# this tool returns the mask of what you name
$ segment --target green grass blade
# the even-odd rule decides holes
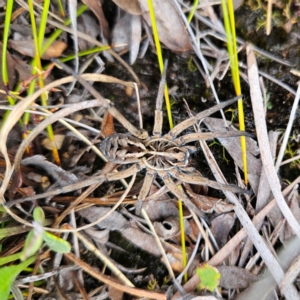
[[[228,0],[228,8],[225,0],[222,0],[222,7],[224,19],[224,23],[226,32],[227,40],[227,45],[230,61],[231,70],[233,81],[234,86],[237,96],[241,95],[241,88],[239,72],[238,59],[237,49],[236,42],[236,36],[235,25],[234,10],[232,0]],[[243,165],[244,167],[244,175],[245,183],[248,184],[247,160],[246,153],[246,138],[243,136],[240,137],[241,144]],[[243,102],[240,98],[238,101],[238,111],[240,131],[245,131],[244,113],[243,106]]]
[[[14,1],[12,0],[8,0],[7,2],[4,27],[3,35],[2,56],[2,78],[5,86],[8,88],[9,84],[8,72],[7,67],[7,52],[8,38],[9,34],[10,22],[12,14],[13,5]],[[7,96],[8,101],[10,105],[14,105],[15,101],[13,97],[9,96]],[[10,112],[8,111],[4,113],[3,122],[6,120]]]
[[[38,37],[39,53],[42,53],[44,37],[45,35],[45,31],[47,23],[48,13],[50,4],[50,0],[44,0],[44,5],[42,13],[42,17],[41,18],[39,30]]]
[[[196,10],[199,3],[199,0],[194,0],[193,6],[188,16],[187,21],[190,23],[194,15]]]
[[[29,265],[36,260],[36,257],[32,257],[17,265],[8,266],[0,268],[0,300],[4,300],[8,299],[9,293],[12,285],[18,275]]]
[[[8,86],[8,81],[9,81],[8,77],[7,64],[7,48],[10,23],[12,12],[14,0],[8,0],[7,3],[6,10],[4,27],[3,38],[2,57],[2,75],[3,81],[6,86]]]

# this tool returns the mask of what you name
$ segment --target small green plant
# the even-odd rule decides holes
[[[201,266],[197,268],[196,272],[200,280],[200,282],[197,287],[198,290],[207,290],[211,292],[213,292],[219,284],[220,280],[220,274],[218,270],[216,268],[204,263],[205,264],[201,264]]]
[[[17,276],[26,268],[37,259],[37,253],[42,246],[43,242],[52,250],[56,252],[62,253],[66,253],[70,252],[71,248],[70,244],[66,241],[44,230],[43,226],[45,222],[45,216],[44,211],[39,207],[34,208],[33,217],[34,219],[33,224],[33,228],[28,234],[23,247],[22,251],[2,258],[0,258],[0,266],[19,259],[22,261],[21,263],[8,266],[0,267],[0,299],[4,300],[8,299],[9,293],[12,286]]]

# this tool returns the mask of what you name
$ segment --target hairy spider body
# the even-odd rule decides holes
[[[236,186],[223,184],[210,180],[201,176],[199,172],[189,166],[189,162],[190,154],[195,152],[196,148],[187,144],[199,140],[205,140],[222,137],[234,137],[248,134],[244,132],[237,131],[219,132],[195,133],[178,136],[189,127],[194,125],[202,119],[223,108],[235,102],[238,98],[232,99],[224,102],[200,113],[184,121],[177,125],[166,134],[162,136],[162,97],[161,92],[164,86],[164,81],[162,80],[160,86],[159,93],[156,103],[155,117],[153,135],[149,137],[149,135],[142,130],[140,135],[130,129],[133,125],[125,128],[131,133],[127,134],[114,134],[110,135],[103,140],[100,145],[100,149],[105,157],[110,161],[119,164],[133,164],[129,168],[119,173],[107,174],[106,180],[114,180],[128,177],[141,170],[146,168],[146,175],[138,197],[136,208],[136,212],[139,213],[142,204],[149,192],[155,176],[158,175],[172,194],[183,201],[189,208],[194,210],[201,217],[205,216],[191,201],[186,193],[178,186],[178,182],[185,182],[189,183],[209,186],[216,189],[230,191],[236,193],[247,193],[249,192]],[[176,184],[173,180],[176,179]]]

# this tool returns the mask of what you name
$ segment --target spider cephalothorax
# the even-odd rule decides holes
[[[111,161],[121,164],[127,164],[142,161],[151,169],[158,170],[169,170],[176,167],[184,167],[188,165],[189,161],[190,153],[195,151],[195,147],[189,146],[183,146],[179,145],[174,141],[169,140],[165,138],[159,138],[155,137],[144,140],[140,139],[128,134],[112,134],[105,138],[100,145],[100,148],[103,154]]]

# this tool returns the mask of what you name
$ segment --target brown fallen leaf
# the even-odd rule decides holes
[[[205,213],[210,213],[215,212],[219,214],[229,212],[234,210],[234,205],[227,203],[224,201],[220,199],[215,198],[194,193],[190,185],[186,183],[184,183],[187,193],[191,199],[194,204]]]
[[[131,14],[136,15],[140,15],[142,14],[142,10],[140,5],[139,0],[113,0],[114,3],[125,11]]]
[[[82,0],[82,2],[86,4],[95,15],[97,18],[99,22],[103,35],[105,38],[105,39],[109,41],[110,39],[110,33],[109,26],[104,14],[102,6],[104,0]]]
[[[23,55],[31,57],[35,57],[35,49],[33,39],[29,39],[31,40],[10,40],[9,43],[9,47],[13,48],[15,50]],[[45,52],[42,56],[41,58],[45,60],[50,60],[51,58],[55,58],[60,57],[68,45],[65,42],[61,41],[56,41],[52,43],[52,44]]]
[[[105,111],[102,123],[101,124],[101,134],[104,138],[112,134],[116,133],[114,126],[113,116],[111,115],[106,111]]]

